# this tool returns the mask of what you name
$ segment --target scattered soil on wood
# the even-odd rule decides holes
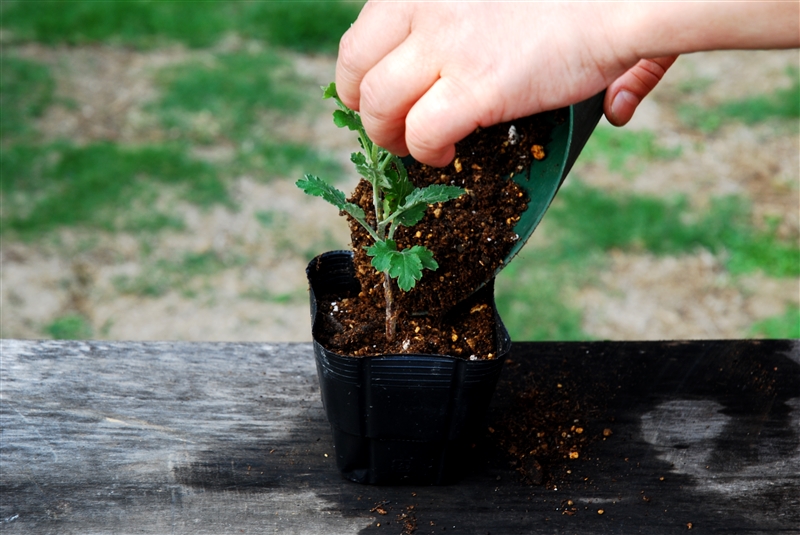
[[[557,487],[560,483],[578,477],[573,472],[596,442],[609,439],[613,434],[613,424],[602,419],[606,403],[613,395],[606,384],[599,382],[586,370],[575,369],[565,362],[549,377],[553,380],[542,381],[542,369],[528,369],[509,359],[505,364],[513,371],[514,381],[508,383],[510,390],[510,405],[501,412],[501,416],[489,429],[492,441],[506,454],[511,468],[517,472],[524,483],[531,485],[543,485],[549,488]],[[585,389],[585,384],[592,384],[592,389]]]
[[[430,250],[440,267],[434,272],[426,272],[416,286],[407,292],[400,291],[395,284],[393,293],[397,316],[397,336],[390,342],[385,337],[385,300],[383,275],[374,269],[365,250],[372,242],[371,236],[354,220],[349,217],[356,274],[361,286],[360,294],[337,301],[327,298],[321,311],[329,320],[330,333],[319,333],[324,344],[333,351],[356,356],[395,353],[427,353],[490,359],[496,355],[494,302],[491,292],[473,293],[493,276],[514,244],[521,238],[513,230],[527,206],[527,195],[514,181],[502,179],[528,168],[536,153],[539,159],[555,122],[565,120],[564,111],[556,111],[480,129],[457,145],[454,163],[445,168],[434,168],[414,162],[408,165],[409,178],[418,187],[436,184],[457,185],[467,192],[456,200],[430,206],[424,218],[412,228],[400,227],[395,235],[399,250],[422,244]],[[362,179],[349,200],[364,208],[370,223],[375,220],[371,186]]]

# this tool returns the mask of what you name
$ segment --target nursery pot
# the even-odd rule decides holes
[[[332,429],[337,465],[344,478],[360,483],[377,484],[413,483],[418,484],[442,484],[455,480],[465,467],[465,460],[485,427],[486,414],[503,364],[511,346],[510,338],[495,309],[497,355],[496,359],[472,361],[452,356],[423,354],[399,354],[358,357],[341,355],[326,349],[317,340],[318,317],[316,299],[323,297],[357,295],[360,289],[355,277],[351,251],[333,251],[321,255],[310,262],[306,272],[309,280],[315,356],[323,405]],[[494,292],[492,283],[484,291]]]

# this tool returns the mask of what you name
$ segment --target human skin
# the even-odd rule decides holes
[[[788,48],[800,46],[800,2],[682,3],[661,2],[615,3],[453,2],[401,2],[369,1],[341,41],[336,72],[337,91],[346,105],[360,111],[365,129],[376,143],[399,155],[411,154],[417,160],[435,166],[447,165],[454,157],[456,143],[475,129],[579,102],[607,88],[604,110],[611,124],[623,125],[680,54],[706,50]]]

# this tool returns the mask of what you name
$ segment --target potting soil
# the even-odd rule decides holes
[[[371,236],[349,216],[356,274],[361,286],[361,293],[338,300],[321,299],[321,312],[326,318],[326,328],[317,333],[322,343],[337,353],[358,356],[395,353],[434,353],[477,359],[494,358],[496,351],[493,297],[484,293],[473,295],[478,288],[492,277],[514,244],[521,238],[513,230],[528,202],[524,192],[510,177],[527,170],[532,160],[546,158],[546,147],[553,125],[566,119],[566,110],[558,110],[477,130],[457,145],[455,160],[446,168],[435,168],[415,162],[407,166],[410,180],[418,187],[434,184],[449,184],[464,188],[466,193],[457,199],[429,206],[424,218],[416,226],[399,228],[395,235],[399,250],[421,244],[431,250],[439,268],[435,271],[424,271],[422,279],[407,293],[394,286],[393,292],[397,319],[397,335],[389,342],[385,335],[385,302],[383,276],[372,267],[365,248],[372,244]],[[362,179],[349,200],[364,208],[368,221],[375,222],[371,185]]]

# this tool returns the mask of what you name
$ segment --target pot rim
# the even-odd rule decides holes
[[[491,359],[477,359],[473,360],[467,357],[437,353],[385,353],[361,356],[347,355],[327,348],[317,339],[316,330],[318,312],[316,308],[317,297],[314,288],[314,273],[326,258],[347,256],[351,267],[354,254],[352,250],[340,249],[321,253],[312,259],[307,266],[306,272],[309,283],[309,291],[312,302],[311,321],[313,345],[318,346],[328,353],[341,358],[358,360],[367,359],[385,359],[398,360],[422,357],[426,359],[438,358],[447,360],[464,361],[468,363],[489,362],[494,362],[505,359],[511,351],[512,343],[510,336],[496,308],[493,289],[489,289],[492,293],[492,306],[494,311],[496,344],[496,357]],[[488,284],[494,285],[494,278]],[[354,278],[354,272],[348,272]]]

